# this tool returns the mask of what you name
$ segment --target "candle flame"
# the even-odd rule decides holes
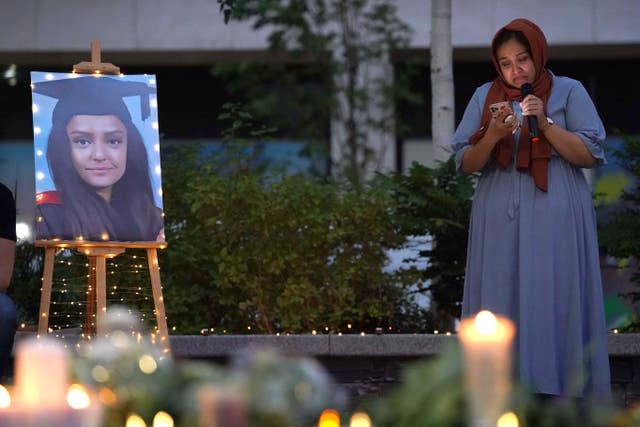
[[[11,399],[10,395],[8,391],[4,386],[0,385],[0,409],[5,409],[10,407],[11,403]]]
[[[357,412],[355,413],[354,413],[350,420],[350,427],[371,427],[372,423],[370,418],[366,413],[362,412]]]
[[[501,416],[500,417],[497,422],[497,427],[519,427],[519,423],[518,418],[515,413],[511,412],[506,412],[508,413],[505,413]]]
[[[91,405],[91,401],[89,396],[87,392],[84,387],[78,384],[72,384],[69,388],[67,395],[67,402],[71,408],[79,410],[85,409]]]
[[[491,335],[496,333],[498,327],[498,323],[496,318],[494,314],[487,310],[483,310],[478,313],[475,317],[475,322],[474,320],[476,330],[482,335]]]
[[[174,426],[174,422],[172,418],[168,413],[163,411],[159,411],[154,417],[153,422],[153,427],[172,427]]]
[[[340,427],[340,418],[338,412],[332,409],[325,409],[321,414],[318,423],[318,427]]]
[[[126,423],[126,427],[146,427],[146,424],[143,419],[139,416],[135,414],[132,414],[128,416]]]

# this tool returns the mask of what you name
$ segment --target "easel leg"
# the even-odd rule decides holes
[[[50,307],[54,261],[55,255],[55,248],[51,247],[45,247],[44,267],[43,276],[39,316],[38,329],[38,336],[45,336],[48,332],[48,326]]]
[[[96,268],[95,273],[96,283],[96,287],[95,291],[96,295],[96,336],[101,337],[105,336],[105,332],[102,318],[106,312],[106,260],[105,256],[95,256],[95,264]]]
[[[167,324],[163,297],[162,292],[157,254],[157,249],[153,248],[147,248],[147,256],[151,282],[155,308],[158,330],[160,337],[160,342],[165,352],[169,352],[170,350]]]

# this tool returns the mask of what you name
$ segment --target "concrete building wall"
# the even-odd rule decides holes
[[[224,24],[217,0],[0,0],[0,64],[30,64],[66,66],[89,59],[90,40],[100,39],[103,53],[102,60],[122,67],[147,64],[166,65],[209,64],[217,61],[259,55],[267,46],[268,30],[254,31],[249,22]],[[552,59],[640,57],[640,0],[544,0],[515,2],[506,0],[452,0],[452,32],[455,60],[468,59],[487,61],[487,46],[498,27],[517,17],[527,17],[539,24],[547,36]],[[427,56],[430,42],[430,0],[396,0],[400,18],[413,29],[411,44],[416,54]],[[398,154],[394,148],[384,153],[383,170],[392,170],[401,158],[404,169],[414,161],[434,166],[434,149],[429,139],[416,139],[405,142]]]
[[[87,51],[90,40],[100,38],[104,51],[193,51],[261,49],[266,47],[266,31],[255,32],[249,23],[233,23],[225,26],[217,1],[211,0],[0,0],[0,53],[35,52],[64,52]],[[497,28],[515,17],[527,17],[538,23],[546,33],[551,45],[640,44],[640,0],[545,0],[516,2],[505,0],[453,0],[452,26],[454,47],[485,47]],[[430,0],[396,0],[401,18],[414,29],[412,47],[427,48],[430,42]]]

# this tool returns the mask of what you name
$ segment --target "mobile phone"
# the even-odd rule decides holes
[[[496,118],[500,113],[510,109],[510,103],[507,101],[502,101],[500,102],[494,103],[489,106],[490,112],[492,116],[492,117]]]

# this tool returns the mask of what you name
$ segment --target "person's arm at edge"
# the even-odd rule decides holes
[[[0,293],[4,293],[8,288],[12,277],[15,258],[15,254],[16,242],[8,239],[0,238]]]

